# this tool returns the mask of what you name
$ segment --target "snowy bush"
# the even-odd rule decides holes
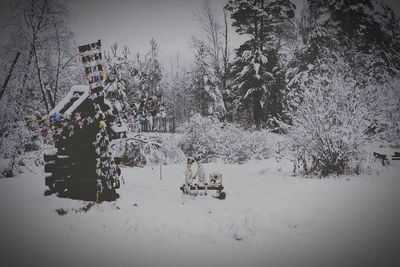
[[[17,163],[20,156],[25,152],[39,149],[39,144],[32,141],[31,136],[23,121],[13,123],[9,123],[5,125],[1,128],[0,135],[0,154],[3,158],[8,160],[8,164],[0,169],[0,176],[9,177],[13,177],[18,167]]]
[[[157,135],[149,137],[149,143],[142,143],[140,147],[140,152],[147,164],[159,164],[162,160],[163,164],[178,163],[182,163],[186,161],[186,157],[178,145],[179,136],[170,135],[166,135],[160,134],[162,135]]]
[[[5,125],[1,128],[0,135],[0,149],[2,157],[7,158],[11,158],[15,153],[20,154],[26,151],[34,150],[39,148],[36,144],[31,141],[31,136],[26,126],[24,121],[14,123],[9,123]]]
[[[165,135],[160,135],[161,139],[161,150],[163,157],[163,161],[165,164],[178,163],[186,162],[186,157],[183,151],[180,149],[179,144],[181,142],[182,136],[178,134],[173,134],[169,135],[163,134]]]
[[[163,134],[150,136],[140,135],[129,136],[125,139],[117,140],[113,141],[112,146],[114,152],[114,156],[120,159],[122,164],[133,167],[134,166],[143,166],[147,164],[159,164],[161,159],[164,164],[177,163],[181,163],[185,161],[186,157],[178,145],[179,143],[180,135],[167,135]]]
[[[193,155],[200,152],[204,154],[207,154],[207,158],[214,158],[217,154],[217,137],[222,135],[222,131],[221,126],[218,122],[218,120],[211,117],[203,117],[199,114],[195,114],[194,116],[190,118],[189,122],[185,123],[180,127],[179,126],[178,132],[181,132],[184,136],[180,146],[184,152],[188,155]]]
[[[289,133],[293,139],[298,157],[296,172],[307,175],[327,176],[333,174],[337,175],[346,174],[357,174],[361,172],[365,155],[362,146],[374,136],[367,134],[372,122],[384,120],[385,114],[386,98],[377,87],[357,88],[355,80],[347,79],[337,71],[332,73],[327,73],[317,77],[308,84],[302,88],[303,93],[296,109],[291,110],[292,125],[287,127]]]
[[[225,162],[234,163],[243,163],[248,160],[253,159],[263,159],[269,156],[277,143],[275,135],[265,130],[249,131],[230,123],[224,123],[212,117],[203,117],[198,114],[196,114],[190,118],[189,122],[183,124],[178,130],[182,133],[183,137],[180,146],[186,155],[191,156],[200,153],[204,154],[207,161],[211,161],[217,158],[222,158]]]
[[[386,115],[385,115],[383,120],[374,122],[370,129],[377,133],[381,140],[385,142],[390,146],[395,147],[400,147],[400,83],[400,79],[393,79],[392,81],[382,86],[379,91],[383,92],[383,96],[386,100],[383,107]]]

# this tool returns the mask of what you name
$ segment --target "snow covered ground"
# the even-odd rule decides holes
[[[140,168],[123,168],[125,183],[119,191],[120,197],[116,202],[103,202],[84,211],[89,202],[60,198],[55,195],[46,196],[42,168],[31,163],[26,166],[23,174],[16,178],[0,180],[0,266],[184,266],[400,266],[400,176],[400,164],[394,162],[380,173],[374,172],[360,176],[323,179],[307,179],[291,176],[292,166],[288,160],[271,159],[262,161],[254,161],[241,165],[230,165],[219,163],[205,164],[206,171],[222,171],[227,195],[225,201],[206,196],[189,196],[181,194],[179,187],[183,181],[184,165],[171,165],[163,167],[160,181],[159,166]],[[68,212],[61,216],[55,211],[60,208]]]

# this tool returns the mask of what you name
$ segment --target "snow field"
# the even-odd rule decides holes
[[[272,158],[264,161],[253,161],[240,165],[233,165],[218,163],[205,164],[206,173],[221,171],[227,199],[219,200],[211,197],[212,191],[206,196],[185,196],[178,190],[183,181],[184,164],[163,166],[161,181],[159,174],[159,166],[148,166],[144,168],[123,168],[124,183],[119,191],[120,197],[117,201],[96,204],[86,212],[79,210],[89,202],[42,195],[45,190],[42,168],[30,164],[19,178],[0,180],[0,192],[1,266],[260,266],[397,266],[400,262],[398,254],[400,231],[398,226],[400,222],[399,165],[395,163],[379,175],[373,173],[360,176],[323,179],[307,179],[291,176],[292,165],[289,160]],[[55,212],[61,207],[68,212],[62,217]]]

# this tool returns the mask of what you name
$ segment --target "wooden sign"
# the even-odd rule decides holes
[[[106,77],[103,65],[102,66],[103,59],[101,51],[101,42],[99,39],[97,42],[81,46],[79,46],[79,51],[85,70],[85,76],[89,83],[90,89],[94,89],[97,87],[102,87]]]

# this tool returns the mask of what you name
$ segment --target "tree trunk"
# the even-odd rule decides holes
[[[47,113],[49,113],[49,107],[47,99],[45,90],[44,90],[42,81],[41,76],[41,72],[39,67],[37,53],[36,48],[34,48],[35,63],[37,71],[38,79],[39,84],[42,95],[42,96],[45,106]]]
[[[55,25],[56,37],[57,41],[58,59],[57,64],[57,68],[55,84],[54,94],[53,98],[52,107],[53,109],[55,106],[56,101],[57,103],[57,97],[58,89],[59,77],[61,61],[61,52],[60,48],[59,37],[56,23]]]
[[[28,61],[26,65],[26,70],[24,75],[22,84],[22,88],[25,88],[25,85],[28,78],[28,75],[29,69],[31,65],[34,52],[33,49],[34,51],[34,45],[32,42],[31,47],[29,54]]]
[[[224,56],[223,61],[224,67],[224,71],[222,85],[222,89],[225,90],[226,88],[227,79],[228,73],[228,30],[227,17],[226,10],[224,7],[223,11],[224,15],[224,23],[225,27],[224,38],[225,42],[224,45]]]
[[[257,51],[258,47],[258,44],[257,44],[259,40],[258,33],[258,23],[257,12],[255,9],[253,13],[254,30],[253,35],[254,33],[254,38],[253,47],[254,51]],[[257,1],[254,1],[254,6],[258,5],[257,4]]]
[[[253,104],[253,110],[254,122],[257,128],[260,128],[262,117],[262,109],[260,101],[261,101],[262,93],[261,91],[257,91],[254,93]]]
[[[20,52],[17,52],[16,56],[9,70],[8,74],[2,87],[0,90],[0,101],[4,93],[10,79],[12,75],[14,67],[16,64],[20,55]]]
[[[264,17],[262,14],[260,17],[261,20],[260,25],[259,35],[260,37],[259,45],[260,51],[263,52],[264,40],[263,32],[264,30]],[[264,0],[261,0],[261,10],[264,10]]]
[[[34,27],[35,25],[25,17],[25,22],[28,28],[32,28],[32,38],[30,50],[28,60],[27,67],[27,71],[24,76],[22,87],[23,89],[25,86],[25,84],[27,80],[29,67],[30,67],[34,53],[36,53],[36,44],[37,36],[43,24],[44,16],[47,7],[48,1],[46,0],[43,5],[41,9],[41,12],[40,19],[38,23],[36,28]],[[32,0],[31,11],[32,12],[34,12],[34,1]],[[24,16],[25,14],[25,9],[24,11]]]

